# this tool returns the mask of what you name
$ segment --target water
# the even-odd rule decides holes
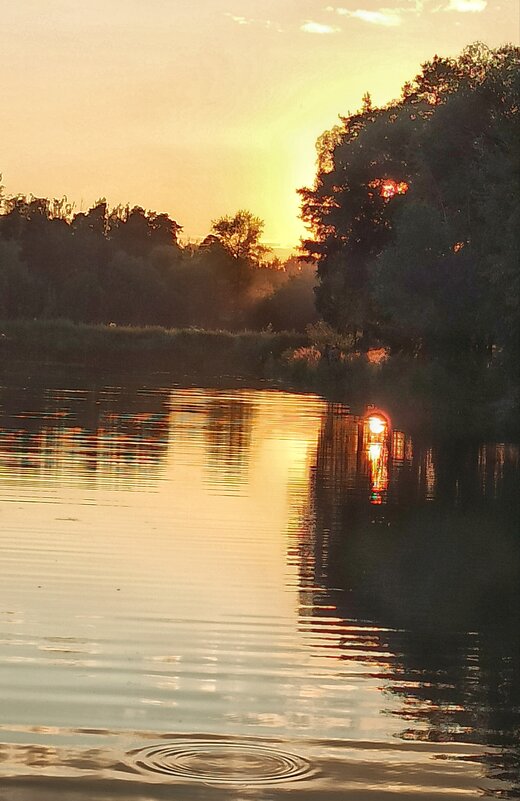
[[[110,799],[236,801],[294,799],[305,801],[371,801],[517,797],[520,729],[517,503],[519,448],[506,443],[443,447],[413,442],[406,432],[392,431],[381,448],[347,407],[317,398],[267,390],[185,388],[138,384],[136,378],[59,378],[46,386],[20,372],[0,389],[0,799],[7,801],[106,801]]]

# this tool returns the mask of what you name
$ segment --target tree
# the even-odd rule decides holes
[[[250,212],[242,209],[236,212],[234,216],[224,216],[212,221],[212,232],[220,241],[231,255],[236,259],[241,259],[251,265],[258,265],[264,256],[270,252],[269,248],[259,242],[264,228],[264,222]]]
[[[330,147],[328,154],[321,152],[314,187],[301,190],[303,218],[313,234],[303,245],[318,266],[317,306],[327,322],[369,343],[377,340],[418,352],[445,353],[450,350],[488,352],[493,344],[510,350],[518,347],[519,291],[518,229],[520,210],[518,191],[519,163],[520,49],[508,45],[494,51],[478,43],[466,49],[458,59],[435,58],[423,66],[421,73],[404,87],[401,99],[381,108],[373,108],[365,97],[361,111],[343,119],[343,128],[319,139],[320,148]]]
[[[421,122],[415,115],[415,121],[397,107],[373,111],[368,109],[343,119],[343,132],[340,138],[336,133],[330,140],[332,148],[328,159],[320,152],[320,164],[329,166],[319,171],[313,188],[300,190],[302,198],[302,216],[315,238],[304,241],[304,250],[317,262],[318,282],[316,293],[318,310],[330,324],[355,336],[370,336],[376,327],[377,316],[370,290],[369,276],[370,264],[389,241],[391,216],[402,200],[403,193],[396,188],[409,186],[410,172],[407,157],[408,144]],[[385,180],[393,177],[396,190],[393,204],[384,193]],[[326,141],[321,137],[320,146]]]

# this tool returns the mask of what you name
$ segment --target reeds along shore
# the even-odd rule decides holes
[[[0,324],[0,345],[4,363],[6,358],[32,359],[69,362],[89,366],[130,366],[155,367],[180,372],[220,375],[221,371],[254,376],[263,375],[262,369],[269,358],[279,358],[285,350],[303,345],[307,340],[306,335],[290,333],[210,331],[196,328],[178,329],[167,329],[159,326],[133,327],[128,326],[75,324],[65,320],[51,321],[11,321]]]

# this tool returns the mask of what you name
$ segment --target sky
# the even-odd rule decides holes
[[[0,167],[6,192],[68,198],[81,211],[103,196],[112,205],[128,203],[171,215],[183,228],[183,241],[196,241],[208,233],[213,219],[245,207],[265,221],[264,240],[276,248],[294,248],[304,232],[296,189],[312,183],[315,172],[315,141],[321,133],[338,122],[338,115],[356,111],[366,90],[379,105],[399,95],[402,84],[416,75],[422,63],[436,55],[458,55],[465,45],[480,39],[491,46],[520,41],[520,0],[341,0],[329,6],[328,0],[17,0],[0,0],[0,28],[2,32],[3,87],[0,108]]]

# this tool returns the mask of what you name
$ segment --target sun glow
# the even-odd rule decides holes
[[[402,181],[396,182],[395,180],[388,178],[384,179],[375,179],[368,184],[370,188],[379,190],[379,195],[385,199],[389,199],[397,195],[405,195],[409,188],[408,182]]]
[[[369,429],[372,434],[380,434],[384,432],[386,427],[385,421],[379,417],[373,416],[369,418],[368,423]]]
[[[408,184],[405,182],[398,182],[398,183],[391,179],[385,179],[380,185],[380,196],[386,199],[392,198],[397,194],[405,194],[408,190]]]

